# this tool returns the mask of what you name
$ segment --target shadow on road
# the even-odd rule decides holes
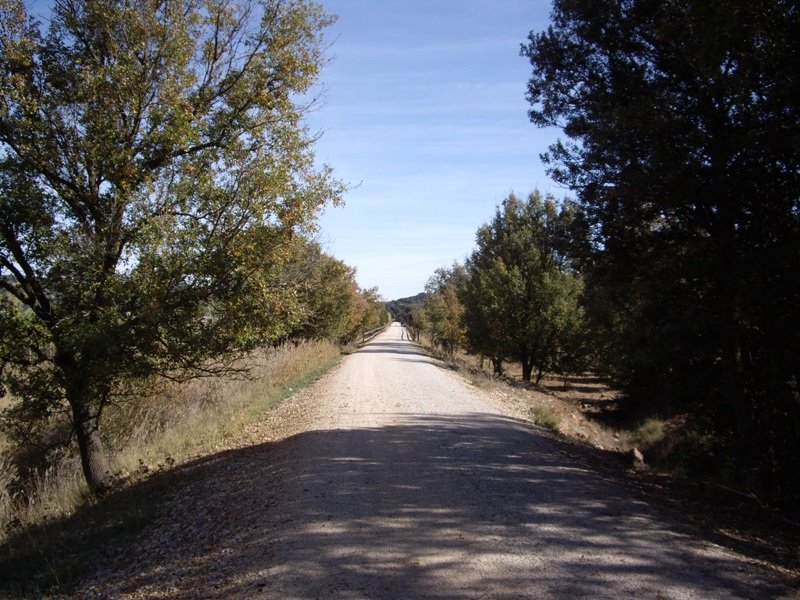
[[[492,415],[402,415],[398,425],[366,429],[310,431],[281,442],[221,453],[163,475],[179,500],[173,510],[192,515],[192,527],[181,526],[186,514],[165,515],[133,549],[120,555],[107,585],[111,596],[144,589],[165,598],[492,598],[661,597],[665,598],[778,597],[781,590],[758,578],[743,584],[743,563],[720,553],[704,554],[683,534],[671,532],[655,518],[650,508],[568,456],[573,446],[542,437],[520,422]],[[170,589],[149,587],[168,573]],[[133,556],[150,558],[126,567]]]
[[[371,342],[357,350],[354,354],[388,354],[411,355],[416,355],[422,357],[427,356],[419,347],[409,342],[381,340]]]

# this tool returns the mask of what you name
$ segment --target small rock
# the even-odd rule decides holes
[[[631,453],[633,462],[633,468],[637,470],[643,469],[647,468],[644,460],[644,456],[638,448],[634,447]]]

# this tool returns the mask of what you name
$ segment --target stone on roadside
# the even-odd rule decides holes
[[[631,453],[633,464],[633,468],[637,470],[646,469],[647,466],[644,460],[644,456],[642,452],[638,448],[634,447]]]

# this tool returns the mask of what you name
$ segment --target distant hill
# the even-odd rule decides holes
[[[423,304],[428,294],[423,292],[414,296],[402,298],[390,301],[386,303],[386,307],[392,316],[393,320],[405,323],[411,323],[411,314],[414,308]]]

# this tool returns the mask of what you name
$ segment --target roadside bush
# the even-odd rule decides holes
[[[631,437],[633,444],[641,450],[646,450],[652,447],[661,441],[665,435],[665,425],[662,420],[655,418],[648,418],[634,430]]]
[[[560,419],[556,412],[551,408],[540,405],[534,405],[531,409],[531,419],[537,424],[552,430],[557,431],[560,423]]]

